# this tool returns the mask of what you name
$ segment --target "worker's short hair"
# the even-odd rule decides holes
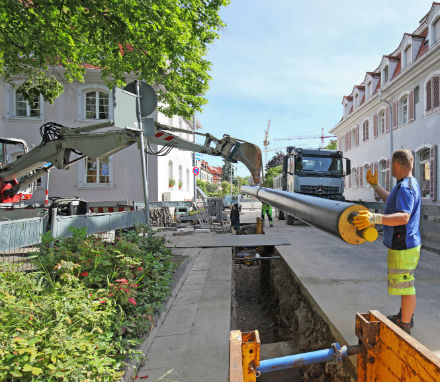
[[[414,159],[413,155],[411,151],[407,149],[401,149],[394,152],[393,151],[392,159],[392,163],[397,162],[402,166],[412,170],[413,167]]]

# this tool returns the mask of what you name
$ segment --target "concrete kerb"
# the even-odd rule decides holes
[[[129,382],[134,381],[138,371],[144,361],[144,359],[167,316],[172,305],[177,296],[179,291],[188,275],[195,257],[198,253],[194,254],[194,248],[187,248],[181,256],[186,256],[183,262],[180,264],[173,277],[173,281],[171,285],[171,295],[167,300],[163,302],[161,308],[154,318],[154,325],[150,332],[146,333],[142,339],[142,343],[135,349],[141,351],[144,357],[139,360],[128,360],[127,365],[123,370],[125,373],[119,382]],[[197,252],[201,252],[199,248]]]

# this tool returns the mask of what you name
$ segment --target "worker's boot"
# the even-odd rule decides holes
[[[393,322],[393,323],[397,324],[397,321],[401,319],[401,308],[398,313],[394,315],[387,316],[387,318]],[[414,315],[413,313],[410,324],[410,328],[413,328],[414,326]]]
[[[273,223],[271,221],[270,223],[270,227],[273,227]]]
[[[398,318],[394,323],[408,334],[411,334],[410,330],[411,328],[411,323],[406,323],[402,322],[400,318]]]

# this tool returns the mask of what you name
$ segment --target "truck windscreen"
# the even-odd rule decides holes
[[[316,173],[338,176],[342,176],[342,158],[338,157],[309,156],[302,156],[296,158],[295,165],[295,173],[298,174],[318,174]]]

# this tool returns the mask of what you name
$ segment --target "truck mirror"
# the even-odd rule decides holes
[[[345,175],[350,175],[351,173],[351,160],[347,158],[344,158],[346,162],[346,168]]]

